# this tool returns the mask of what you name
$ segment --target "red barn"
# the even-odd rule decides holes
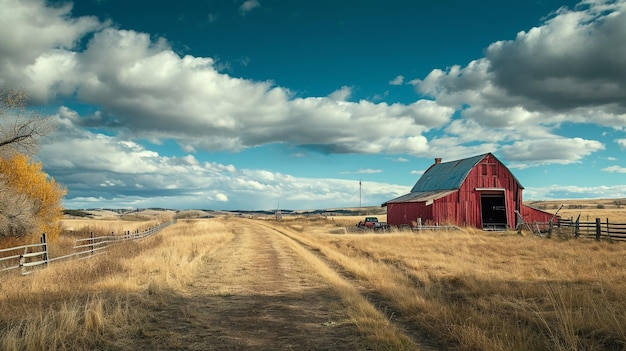
[[[408,194],[386,202],[381,206],[387,206],[387,221],[389,225],[398,227],[404,225],[415,226],[419,217],[424,225],[440,225],[449,224],[487,229],[497,229],[516,228],[519,220],[516,212],[521,213],[525,222],[547,222],[552,218],[552,214],[526,206],[522,202],[522,186],[509,169],[492,154],[488,153],[468,158],[449,162],[441,162],[440,158],[435,158],[435,163],[428,168]]]

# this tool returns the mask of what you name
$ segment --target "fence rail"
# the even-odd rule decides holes
[[[177,221],[173,220],[148,229],[142,232],[126,232],[122,235],[115,235],[95,237],[91,232],[91,237],[82,239],[77,239],[73,248],[75,250],[73,253],[52,258],[48,257],[48,245],[45,232],[42,236],[39,244],[24,245],[5,249],[0,249],[0,256],[8,255],[0,258],[0,272],[20,269],[23,275],[33,272],[29,268],[41,266],[45,267],[48,263],[65,259],[76,258],[88,258],[105,252],[110,245],[130,240],[139,240],[153,235]]]
[[[574,237],[590,238],[594,238],[598,240],[602,239],[615,240],[619,240],[623,241],[626,240],[626,223],[610,223],[608,218],[604,221],[597,217],[594,222],[587,221],[585,222],[580,222],[580,215],[576,220],[570,219],[563,219],[559,221],[559,226],[562,228],[571,228],[573,232]]]

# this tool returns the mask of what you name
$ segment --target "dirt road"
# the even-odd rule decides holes
[[[352,320],[348,317],[336,292],[298,255],[288,247],[285,238],[268,228],[255,226],[254,222],[236,221],[234,225],[234,240],[206,257],[204,265],[187,293],[178,295],[155,311],[153,318],[129,347],[140,350],[366,350],[367,346]]]

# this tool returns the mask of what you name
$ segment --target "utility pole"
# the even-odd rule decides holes
[[[359,179],[359,210],[362,206],[361,201],[362,184],[361,179]]]

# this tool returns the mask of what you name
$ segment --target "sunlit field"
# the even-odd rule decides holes
[[[558,209],[558,215],[565,219],[571,219],[575,220],[580,216],[580,221],[589,222],[594,222],[596,218],[600,218],[603,222],[607,219],[612,223],[626,223],[626,199],[585,199],[587,200],[547,201],[539,201],[529,203],[530,205],[548,212],[555,213]]]
[[[47,268],[26,276],[7,274],[0,276],[0,349],[7,351],[14,350],[70,350],[93,349],[119,349],[127,338],[137,333],[146,319],[150,318],[149,307],[166,302],[170,291],[180,291],[192,278],[196,268],[208,252],[217,249],[232,238],[232,233],[219,222],[199,221],[180,221],[175,225],[167,228],[155,236],[135,242],[126,242],[109,249],[106,254],[83,260],[75,260],[52,264]],[[106,230],[115,230],[111,226]]]
[[[206,258],[232,241],[243,222],[250,228],[275,228],[275,235],[294,239],[289,247],[313,265],[316,272],[342,295],[353,322],[365,336],[374,335],[375,345],[390,345],[393,350],[413,350],[411,343],[399,333],[403,330],[418,332],[443,349],[468,350],[555,350],[625,350],[626,343],[626,242],[601,241],[563,236],[541,237],[531,233],[485,232],[470,228],[453,231],[401,231],[396,229],[384,232],[357,231],[353,229],[362,216],[286,216],[279,222],[270,217],[224,218],[181,220],[154,236],[113,246],[104,254],[87,259],[58,262],[26,276],[11,272],[0,274],[0,350],[57,350],[102,349],[128,350],[148,321],[155,321],[155,312],[186,292]],[[85,236],[91,231],[119,233],[154,226],[159,220],[68,219],[63,221],[64,233],[51,248],[51,253],[70,250],[76,238]],[[583,213],[617,222],[622,221],[623,209],[564,209],[558,214]],[[376,308],[384,317],[382,321],[372,319],[376,312]],[[378,215],[379,221],[386,221],[386,215]]]
[[[464,350],[619,350],[626,348],[626,248],[623,243],[598,242],[588,239],[570,240],[541,238],[533,235],[519,236],[515,232],[491,233],[470,229],[451,232],[403,232],[333,235],[318,222],[314,223],[283,221],[283,225],[290,230],[291,235],[324,254],[377,294],[390,308],[445,345]],[[342,222],[336,218],[327,219],[331,225]]]

